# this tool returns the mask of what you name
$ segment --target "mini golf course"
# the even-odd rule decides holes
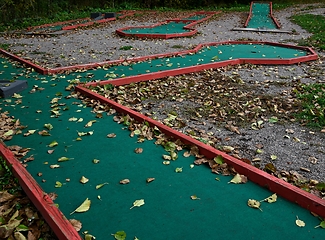
[[[128,37],[149,38],[157,38],[166,39],[178,37],[186,37],[195,35],[197,33],[197,29],[192,28],[197,24],[207,20],[216,14],[221,12],[207,12],[201,11],[203,12],[197,12],[181,19],[173,19],[150,26],[132,26],[119,29],[116,30],[116,33],[122,36]]]
[[[317,54],[310,48],[264,42],[224,42],[201,44],[192,50],[169,54],[162,54],[125,60],[96,63],[47,70],[1,49],[2,54],[13,59],[0,58],[0,78],[8,80],[27,80],[29,87],[10,98],[0,99],[1,112],[7,112],[27,128],[9,134],[13,139],[4,143],[8,146],[18,145],[30,149],[27,156],[18,160],[5,145],[0,145],[1,156],[11,165],[23,188],[60,239],[80,239],[85,231],[99,239],[114,239],[111,235],[119,231],[125,231],[128,239],[234,239],[277,239],[322,239],[324,232],[321,228],[314,229],[321,221],[310,214],[310,210],[325,218],[325,204],[323,200],[190,137],[178,132],[96,93],[93,89],[98,85],[117,86],[169,76],[199,71],[229,65],[248,63],[257,64],[293,64],[317,59]],[[209,160],[217,156],[250,180],[245,184],[231,184],[232,176],[215,175],[207,165],[192,165],[196,158],[185,153],[191,149],[197,149]],[[261,201],[275,193],[279,196],[274,203],[262,202],[259,210],[247,206],[249,198]],[[84,224],[79,236],[66,219],[78,219]],[[172,139],[161,139],[161,133],[179,140],[186,145],[171,143]],[[91,206],[83,212],[73,212],[85,201]],[[177,160],[166,161],[165,155],[172,156],[172,152],[177,153]],[[294,222],[299,218],[307,225],[301,229]],[[58,195],[54,205],[48,194],[53,192]],[[70,92],[71,84],[79,84],[75,92]],[[123,116],[116,115],[115,111],[126,114]],[[25,160],[32,155],[33,160]],[[133,122],[130,117],[134,118],[138,123]]]

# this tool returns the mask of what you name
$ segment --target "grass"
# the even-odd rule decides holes
[[[321,15],[303,14],[305,15],[296,15],[292,17],[292,21],[300,26],[309,32],[313,34],[312,36],[305,40],[301,41],[300,40],[300,45],[310,46],[321,49],[321,50],[325,50],[325,17]]]
[[[9,44],[6,44],[0,43],[0,48],[4,50],[7,50],[9,48]]]
[[[301,89],[297,90],[297,97],[301,100],[303,109],[300,113],[297,114],[297,117],[310,127],[321,128],[325,126],[325,85],[323,84],[307,84],[301,86]]]
[[[10,167],[8,167],[4,160],[0,157],[0,191],[5,191],[6,189],[9,193],[13,194],[21,190],[18,181],[13,175],[11,170]]]
[[[130,50],[134,48],[131,46],[122,46],[122,48],[121,46],[119,50]]]

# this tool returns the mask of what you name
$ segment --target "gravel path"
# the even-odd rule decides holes
[[[293,34],[265,33],[242,31],[232,31],[231,28],[242,27],[247,15],[246,13],[225,13],[217,15],[209,21],[201,24],[197,27],[200,33],[195,37],[164,40],[146,40],[121,38],[114,33],[116,29],[131,25],[135,26],[148,25],[173,17],[181,17],[180,14],[166,13],[155,14],[151,13],[145,16],[140,16],[130,19],[120,20],[93,28],[76,30],[66,34],[53,37],[32,37],[10,38],[0,37],[0,42],[12,44],[8,50],[49,68],[110,60],[168,52],[178,51],[182,49],[189,49],[200,43],[230,40],[257,40],[295,44],[296,40],[308,38],[310,34],[288,20],[292,15],[300,12],[316,14],[324,14],[325,8],[320,8],[305,10],[307,5],[298,5],[287,9],[273,12],[275,16],[283,27],[282,29],[290,31],[295,30]],[[241,134],[237,134],[208,122],[204,126],[188,120],[188,125],[211,131],[221,140],[220,144],[236,147],[238,156],[250,159],[258,158],[261,165],[268,163],[271,155],[276,155],[278,159],[271,162],[279,169],[286,171],[296,171],[309,179],[325,182],[325,160],[324,133],[313,131],[297,124],[289,123],[282,125],[265,122],[260,130],[254,130],[248,127],[240,129]],[[290,87],[276,87],[266,82],[282,81],[287,82],[299,81],[304,82],[324,82],[325,67],[324,58],[324,53],[320,53],[320,60],[314,62],[290,66],[258,66],[254,69],[250,69],[244,66],[226,69],[221,73],[227,76],[232,76],[235,72],[246,84],[260,84],[260,91],[269,94],[277,95],[290,91]],[[157,106],[158,119],[163,120],[166,116]],[[119,48],[123,46],[133,46],[132,50],[124,51]],[[263,146],[263,153],[256,154],[257,146]]]

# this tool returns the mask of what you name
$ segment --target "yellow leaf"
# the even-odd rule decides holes
[[[247,177],[243,175],[241,175],[237,173],[230,182],[227,183],[232,183],[236,184],[245,183],[247,182]]]
[[[299,219],[297,215],[296,218],[297,216],[297,220],[295,222],[297,226],[301,227],[305,227],[305,222]]]
[[[62,187],[62,183],[58,181],[56,181],[55,188],[59,188]]]
[[[91,202],[92,201],[87,198],[79,207],[69,214],[71,215],[76,212],[85,212],[89,210],[90,208]]]
[[[136,200],[133,204],[133,205],[130,209],[134,208],[135,207],[139,207],[145,204],[144,199],[139,199],[141,200]]]
[[[82,176],[80,180],[80,182],[84,184],[88,182],[89,180],[89,179],[83,176]]]
[[[277,201],[277,196],[278,195],[274,194],[269,197],[263,200],[269,203],[272,203]]]
[[[262,211],[262,209],[260,207],[260,202],[256,200],[252,199],[249,199],[247,204],[248,204],[249,207],[258,209]]]
[[[94,122],[95,124],[96,120],[92,120],[88,122],[85,126],[86,127],[91,127]]]
[[[201,199],[196,196],[196,195],[192,195],[191,198],[193,200],[198,200]]]
[[[105,185],[110,184],[106,182],[101,184],[96,185],[96,189],[100,189],[101,188]]]
[[[58,162],[62,162],[67,161],[73,158],[61,157],[58,159]]]

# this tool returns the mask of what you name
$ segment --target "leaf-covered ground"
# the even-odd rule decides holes
[[[100,91],[105,91],[112,98],[195,138],[212,145],[228,153],[305,189],[323,198],[325,187],[320,183],[325,181],[325,163],[324,135],[322,129],[310,129],[303,126],[307,122],[298,120],[296,115],[302,108],[302,103],[298,96],[301,89],[301,83],[324,83],[324,60],[322,56],[320,61],[292,66],[237,66],[211,71],[170,78]],[[240,14],[226,14],[200,26],[200,35],[194,38],[156,41],[129,39],[122,39],[113,34],[118,25],[111,24],[77,31],[64,36],[50,38],[10,37],[1,39],[7,46],[8,50],[48,67],[53,67],[138,56],[190,48],[198,43],[212,41],[246,39],[292,42],[310,35],[286,19],[293,12],[284,10],[279,18],[285,28],[298,29],[299,34],[285,35],[234,32],[229,30],[239,25],[245,18]],[[25,232],[15,227],[15,231],[32,236],[27,239],[55,239],[49,229],[35,209],[21,191],[17,191],[15,196],[8,199],[2,205],[9,209],[13,207],[11,212],[4,216],[2,221],[8,223],[18,210],[18,216],[22,218],[21,224],[27,227],[30,223],[36,225],[38,230]],[[137,21],[154,23],[174,16],[178,13],[169,13],[162,15],[151,14],[138,16]],[[1,123],[9,122],[11,126],[1,127],[2,135],[8,132],[11,127],[16,127],[8,117],[3,115]],[[138,23],[133,20],[124,20],[119,23],[119,27]],[[3,191],[11,189],[17,183],[11,180],[10,185],[4,185]],[[18,149],[19,154],[24,154],[24,149]]]

